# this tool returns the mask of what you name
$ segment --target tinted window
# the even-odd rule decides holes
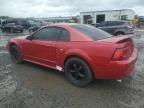
[[[109,24],[109,22],[104,22],[100,23],[100,25],[101,27],[106,26],[110,25]]]
[[[10,23],[15,23],[12,21],[3,21],[2,24],[3,25]]]
[[[48,40],[52,41],[57,40],[57,38],[60,32],[60,29],[56,28],[44,28],[40,30],[33,35],[34,39],[44,40]]]
[[[11,27],[15,26],[15,23],[9,23],[4,26],[6,27]]]
[[[128,15],[122,15],[121,18],[121,20],[128,20]]]
[[[117,26],[117,21],[109,21],[109,26]]]
[[[119,21],[117,23],[118,25],[122,25],[126,22]]]
[[[111,37],[111,35],[106,32],[96,28],[92,26],[86,25],[73,25],[72,27],[83,33],[91,38],[95,40],[99,40]]]
[[[70,37],[70,35],[68,31],[64,29],[61,29],[61,32],[59,37],[58,40],[67,41],[69,41]]]

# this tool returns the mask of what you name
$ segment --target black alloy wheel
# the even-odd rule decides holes
[[[93,78],[91,70],[87,64],[86,62],[81,59],[74,57],[75,58],[71,58],[66,61],[65,66],[65,75],[68,81],[74,85],[76,86],[83,87],[87,85],[91,82]]]
[[[12,59],[14,62],[20,64],[18,63],[22,63],[23,59],[22,61],[22,57],[21,54],[16,45],[12,45],[11,47],[10,45],[10,52]]]

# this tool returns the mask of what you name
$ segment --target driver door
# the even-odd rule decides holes
[[[25,52],[23,52],[25,56],[26,59],[36,63],[48,66],[54,68],[56,65],[56,41],[58,36],[60,32],[60,30],[58,28],[54,27],[47,27],[42,29],[41,29],[37,31],[37,32],[32,35],[32,40],[26,40],[23,46],[23,51]]]

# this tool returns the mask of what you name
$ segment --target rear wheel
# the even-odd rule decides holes
[[[65,72],[65,75],[68,81],[74,85],[76,86],[83,87],[87,85],[91,82],[93,78],[91,70],[85,61],[83,61],[83,60],[76,57],[74,57],[69,59],[68,59],[65,64],[65,70],[64,68]]]
[[[125,35],[125,33],[123,32],[119,32],[115,33],[115,36]]]
[[[23,62],[21,53],[20,52],[16,45],[11,45],[9,50],[11,55],[11,57],[15,64],[16,62],[18,64]]]

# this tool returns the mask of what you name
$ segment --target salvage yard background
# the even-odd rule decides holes
[[[36,65],[26,62],[22,64],[14,64],[11,60],[8,52],[5,47],[9,39],[14,37],[28,34],[28,31],[25,30],[24,33],[2,33],[0,30],[0,108],[57,108],[55,107],[64,108],[81,108],[79,107],[86,108],[126,108],[144,108],[144,30],[136,29],[133,39],[138,50],[138,60],[135,69],[135,74],[129,77],[124,79],[121,83],[116,81],[112,81],[98,80],[95,81],[86,88],[80,88],[73,86],[66,81],[64,75],[57,71],[52,70]]]

